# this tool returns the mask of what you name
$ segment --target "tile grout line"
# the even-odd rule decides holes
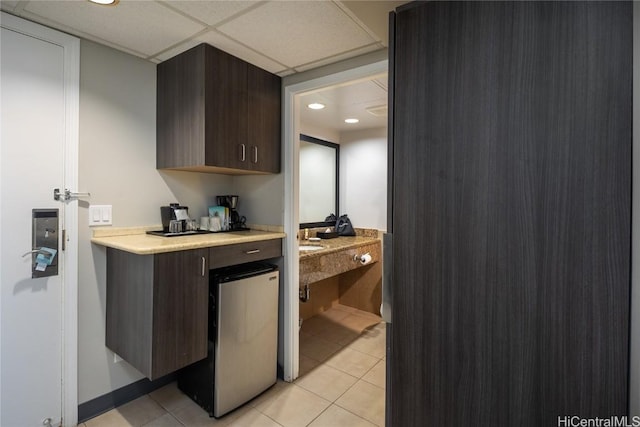
[[[253,409],[255,410],[266,417],[271,420],[279,426],[284,427],[283,425],[276,420],[271,417],[265,413],[261,411],[254,407]]]
[[[356,384],[361,379],[352,375],[340,370],[327,365],[327,367],[331,368],[341,373],[356,379],[356,381],[350,386],[341,394],[332,401],[329,402],[334,405],[336,401]],[[318,394],[311,390],[306,389],[306,388],[299,385],[299,387],[325,400],[329,400],[324,397]]]
[[[354,415],[355,416],[360,418],[378,427],[385,427],[383,426],[385,425],[381,426],[374,422],[355,413],[349,409],[344,407],[337,403],[338,398],[333,404],[334,404],[340,408]],[[353,384],[349,389],[349,390],[358,384],[359,381],[363,381],[369,384],[368,382],[360,379],[360,380]],[[372,384],[371,385],[377,388],[381,388]],[[385,393],[386,395],[386,390],[382,389]],[[344,395],[346,392],[342,394]],[[385,409],[386,411],[386,406]]]
[[[383,359],[354,349],[350,349],[358,353],[373,357],[378,361],[360,377],[356,377],[337,368],[327,365],[326,362],[319,362],[321,366],[325,365],[353,378],[356,378],[356,381],[332,401],[330,405],[326,408],[311,421],[306,425],[308,426],[312,423],[333,405],[334,405],[348,412],[354,416],[366,421],[374,425],[378,425],[365,418],[338,404],[337,401],[361,381],[376,388],[381,390],[386,393],[386,388],[382,388],[364,379],[364,377],[380,363]],[[297,386],[321,398],[326,399],[318,394],[299,385]],[[313,358],[307,355],[306,355],[308,358]],[[293,384],[297,383],[294,380]],[[343,349],[347,347],[344,345]]]
[[[298,385],[294,382],[290,383],[292,387],[293,386],[298,386],[301,390],[312,394],[319,398],[328,402],[329,402],[329,404],[318,416],[321,414],[333,404],[334,403],[316,393]],[[264,415],[278,424],[282,426],[279,422],[271,417],[263,411],[255,407],[252,409],[254,409]],[[265,411],[270,407],[273,402],[271,403],[265,407]],[[308,423],[307,426],[317,418],[317,415],[313,420]],[[275,397],[273,400],[275,401],[278,397]],[[282,393],[282,390],[281,392],[278,393]]]
[[[333,403],[326,408],[322,411],[308,423],[305,425],[308,427],[310,425],[324,413],[330,408]]]
[[[354,342],[358,340],[357,339],[347,344],[343,345],[339,343],[321,338],[317,338],[339,346],[341,350],[338,350],[330,355],[331,356],[335,355],[339,351],[346,348]],[[386,355],[381,357],[353,348],[348,348],[351,350],[374,358],[379,360],[383,360]],[[305,356],[321,363],[325,363],[328,359],[324,361],[319,360],[312,355],[301,353]],[[361,333],[358,338],[363,337]],[[313,335],[311,336],[318,337]]]
[[[350,410],[336,403],[334,403],[336,406],[346,411],[355,416],[368,422],[373,425],[377,426],[378,427],[384,427],[384,425],[382,426],[378,425],[378,424],[363,417],[359,415],[354,413]]]
[[[165,414],[162,415],[153,419],[146,423],[141,426],[142,427],[148,426],[151,423],[158,420],[163,417],[167,415],[167,414],[171,416],[173,420],[175,420],[179,425],[184,426],[186,425],[184,424],[170,412],[168,410],[160,405],[163,409],[165,409]]]
[[[330,404],[308,423],[305,425],[308,426],[311,424],[325,412],[333,405],[334,405],[346,411],[355,416],[372,424],[378,425],[368,420],[346,408],[343,407],[336,403],[339,398],[341,397],[357,384],[361,379],[357,379],[357,381],[349,387],[333,401],[330,401],[316,393],[294,383],[290,383],[293,385],[296,385],[303,390],[308,392],[324,400],[329,402]],[[255,410],[264,415],[281,426],[283,426],[278,421],[272,418],[263,411],[262,411],[257,408],[253,407]],[[266,410],[270,405],[269,405],[264,409]]]
[[[386,389],[364,379],[380,362],[385,363],[385,356],[381,357],[357,349],[349,348],[352,343],[363,337],[366,330],[377,326],[373,324],[357,331],[339,322],[332,322],[356,334],[356,338],[344,344],[306,332],[310,336],[331,344],[336,347],[335,351],[327,356],[324,361],[320,360],[313,356],[300,353],[318,365],[305,374],[311,373],[315,369],[322,366],[332,369],[355,380],[355,382],[346,388],[342,393],[330,400],[323,396],[298,384],[298,380],[305,377],[301,376],[287,386],[298,386],[300,391],[305,391],[328,403],[327,407],[323,410],[306,425],[311,424],[321,416],[333,405],[362,420],[375,424],[374,422],[357,414],[350,410],[336,403],[340,399],[361,381],[369,386],[373,387],[386,393]],[[358,354],[371,358],[376,361],[372,366],[364,371],[362,375],[356,376],[337,367],[326,363],[346,348]],[[188,426],[188,422],[180,419],[174,412],[183,408],[190,400],[171,409],[173,399],[172,395],[148,393],[146,396],[162,410],[162,414],[147,422],[143,425],[152,423],[169,414],[172,420],[180,426]],[[250,407],[279,426],[283,425],[264,412],[272,405],[268,403],[263,410],[251,405]],[[228,418],[222,425],[230,425],[237,421],[243,415],[239,414]],[[353,315],[358,317],[358,313],[351,312],[342,319],[348,318]],[[278,395],[284,391],[284,389],[270,400],[275,401]],[[80,427],[88,425],[84,422]]]
[[[329,409],[331,405],[335,405],[345,411],[360,419],[362,419],[372,424],[377,425],[377,424],[352,412],[352,411],[338,404],[337,401],[361,381],[386,393],[386,388],[382,388],[364,379],[365,376],[370,372],[382,361],[384,361],[384,355],[382,358],[353,348],[348,348],[351,350],[364,355],[372,357],[378,361],[366,371],[360,377],[356,377],[340,369],[333,367],[332,368],[352,377],[358,379],[341,394],[333,400],[329,406],[310,422],[307,426]],[[324,340],[340,346],[340,350],[334,353],[325,361],[317,361],[321,364],[319,366],[326,365],[327,361],[337,353],[342,350],[343,350],[358,339],[362,337],[364,332],[368,329],[368,327],[363,329],[358,333],[358,337],[349,343],[345,345],[329,340]],[[338,322],[336,324],[347,329],[352,329]],[[305,356],[315,360],[316,359],[306,354]],[[306,332],[308,334],[315,337],[317,335]],[[311,391],[310,392],[312,393],[320,397],[322,397]],[[351,315],[356,313],[350,313]],[[386,333],[386,327],[385,329],[385,335]]]

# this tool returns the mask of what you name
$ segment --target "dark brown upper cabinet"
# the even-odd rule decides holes
[[[160,64],[157,68],[157,168],[229,174],[280,173],[280,146],[281,78],[243,61],[227,53],[206,44],[201,44]]]

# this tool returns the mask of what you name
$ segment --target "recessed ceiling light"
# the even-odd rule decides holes
[[[359,119],[355,118],[347,118],[346,120],[345,118],[345,123],[352,124],[358,123],[359,121]]]
[[[325,105],[320,103],[310,103],[312,104],[308,104],[308,108],[315,110],[319,110],[325,108]]]
[[[89,0],[90,2],[101,5],[113,6],[119,3],[119,0]]]

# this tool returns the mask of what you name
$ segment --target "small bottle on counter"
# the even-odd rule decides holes
[[[310,230],[306,229],[304,231],[304,240],[308,240],[309,238],[309,231]]]

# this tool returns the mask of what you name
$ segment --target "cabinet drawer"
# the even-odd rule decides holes
[[[282,256],[282,239],[272,239],[274,240],[259,241],[255,242],[213,247],[209,251],[209,268],[211,269],[267,259]]]

